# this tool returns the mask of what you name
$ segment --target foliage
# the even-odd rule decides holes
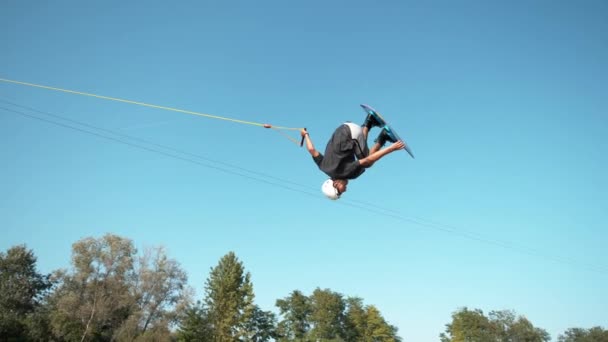
[[[571,328],[564,332],[564,335],[560,335],[557,342],[608,342],[608,331],[598,326],[590,329],[576,328]]]
[[[341,294],[332,291],[328,289],[324,290],[316,289],[311,296],[310,299],[312,309],[311,316],[311,324],[313,327],[310,333],[311,337],[316,340],[333,340],[344,337],[344,331],[343,326],[345,318],[344,314],[345,308],[345,303]]]
[[[47,292],[51,287],[50,275],[44,275],[37,272],[36,267],[37,260],[32,251],[22,245],[10,248],[6,253],[0,251],[0,336],[8,340],[12,339],[24,341],[35,338],[37,334],[45,325],[44,319],[40,316],[42,300]],[[38,329],[35,323],[39,323]]]
[[[490,320],[495,327],[496,333],[499,341],[514,341],[537,342],[541,342],[550,341],[550,336],[545,330],[534,327],[528,319],[522,316],[516,317],[516,314],[512,311],[504,310],[502,311],[493,311],[489,313]]]
[[[138,318],[137,327],[140,327],[142,332],[146,332],[150,327],[154,328],[158,325],[165,327],[174,325],[177,321],[179,313],[184,310],[190,300],[187,285],[187,276],[177,261],[168,258],[163,248],[147,249],[140,259],[136,268],[136,284],[132,289],[137,305]]]
[[[542,329],[536,328],[524,317],[516,317],[515,313],[508,311],[491,311],[488,318],[480,309],[470,310],[465,307],[452,315],[452,322],[446,325],[446,331],[440,335],[441,342],[457,342],[476,341],[501,342],[505,341],[528,342],[545,342],[550,340],[549,334]]]
[[[365,333],[361,341],[370,342],[396,342],[402,340],[397,335],[397,328],[387,323],[375,306],[368,306],[366,310],[365,329]]]
[[[165,341],[262,342],[271,341],[288,342],[400,342],[396,327],[388,324],[376,306],[364,304],[361,298],[345,296],[329,289],[316,289],[308,296],[295,289],[287,297],[276,300],[278,315],[262,309],[254,303],[254,292],[250,274],[232,251],[226,254],[210,272],[205,284],[205,297],[193,305],[186,274],[177,261],[169,258],[164,248],[148,248],[140,255],[131,240],[109,234],[99,238],[85,238],[72,245],[72,268],[55,271],[52,276],[40,274],[36,269],[36,256],[24,246],[15,246],[0,254],[0,341]],[[452,319],[440,336],[442,342],[482,341],[487,342],[545,342],[551,339],[545,330],[534,326],[526,317],[516,315],[513,311],[491,311],[487,316],[479,309],[470,310],[465,307],[452,314]],[[599,326],[588,329],[570,328],[558,337],[558,342],[608,342],[608,331]]]
[[[295,290],[287,298],[276,300],[276,305],[279,309],[281,314],[284,318],[278,325],[278,333],[282,338],[282,340],[291,341],[303,341],[309,332],[311,323],[310,318],[312,310],[310,299],[299,291]]]
[[[200,301],[199,301],[185,309],[179,321],[179,328],[177,334],[177,340],[180,342],[189,342],[211,340],[211,327],[207,313]]]
[[[322,290],[317,288],[308,298],[299,291],[293,291],[288,297],[277,300],[276,305],[279,309],[282,319],[278,324],[278,341],[333,341],[394,342],[402,340],[398,337],[396,327],[389,325],[384,319],[377,308],[373,306],[364,306],[361,298],[346,298],[341,294],[328,289]]]
[[[247,322],[253,317],[255,307],[253,303],[254,295],[249,273],[245,271],[242,263],[232,251],[221,258],[217,266],[211,269],[210,275],[206,283],[205,290],[206,296],[205,301],[208,317],[212,328],[212,340],[216,342],[229,342],[236,341],[247,338],[248,333],[246,329]]]
[[[177,318],[178,313],[186,304],[189,299],[186,285],[187,279],[186,274],[175,260],[169,259],[162,248],[151,249],[146,251],[143,256],[137,258],[137,252],[131,240],[109,234],[99,239],[89,238],[78,241],[73,245],[72,258],[73,269],[69,271],[58,271],[56,276],[60,284],[49,301],[53,308],[50,318],[52,330],[57,337],[68,341],[79,340],[131,340],[157,338],[169,335],[170,328]]]
[[[262,310],[256,305],[255,305],[251,316],[245,323],[244,329],[246,334],[240,341],[255,342],[262,342],[269,341],[277,337],[276,326],[276,316],[271,312]]]

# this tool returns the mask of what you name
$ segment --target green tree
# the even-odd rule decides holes
[[[558,342],[608,342],[608,331],[598,326],[590,329],[576,328],[571,328],[567,330],[564,334],[559,336]]]
[[[486,342],[497,341],[495,331],[493,326],[489,319],[485,316],[481,310],[468,310],[466,307],[452,314],[452,322],[446,325],[446,331],[440,335],[441,342],[465,342],[482,341]]]
[[[247,331],[247,324],[253,316],[255,307],[253,303],[254,295],[250,274],[245,272],[243,264],[232,251],[221,258],[217,266],[211,269],[210,275],[206,282],[205,291],[206,295],[205,302],[209,319],[212,329],[212,341],[217,342],[229,342],[238,341],[245,338],[250,334]]]
[[[25,341],[35,338],[29,332],[36,329],[40,331],[46,324],[46,316],[42,315],[41,302],[51,287],[50,275],[39,274],[36,268],[37,259],[32,252],[22,245],[9,248],[6,253],[0,251],[0,336],[7,340],[14,340]]]
[[[484,341],[493,342],[545,342],[550,340],[549,334],[544,330],[533,326],[531,322],[524,317],[518,316],[513,312],[508,310],[490,312],[489,317],[486,317],[481,310],[470,310],[464,308],[452,314],[452,322],[446,325],[446,332],[440,335],[441,341],[446,342]]]
[[[278,325],[278,341],[314,342],[318,341],[373,342],[397,342],[402,340],[397,334],[397,328],[388,324],[379,311],[375,306],[364,306],[362,298],[352,297],[345,298],[342,294],[327,289],[323,290],[317,288],[309,298],[298,291],[293,291],[288,297],[277,300],[276,305],[280,311],[281,320]]]
[[[356,297],[346,298],[346,303],[347,307],[345,321],[345,341],[363,341],[367,328],[367,314],[361,298]]]
[[[114,235],[108,234],[100,238],[85,238],[72,245],[72,269],[55,272],[60,285],[49,299],[51,310],[51,326],[56,336],[60,339],[68,341],[82,341],[89,340],[110,341],[167,340],[171,334],[171,327],[177,317],[179,310],[187,305],[189,299],[185,273],[176,262],[168,257],[162,248],[150,249],[142,257],[137,257],[137,252],[131,240]]]
[[[246,342],[265,342],[277,338],[276,327],[276,316],[271,312],[262,310],[256,305],[255,305],[251,316],[245,324],[246,335],[240,340]]]
[[[382,316],[379,310],[374,306],[367,306],[365,315],[366,317],[366,329],[363,338],[359,341],[372,342],[397,342],[401,340],[397,335],[397,328],[388,324]]]
[[[72,249],[72,272],[60,271],[56,274],[61,283],[53,297],[54,310],[51,321],[55,334],[59,337],[68,341],[95,340],[110,340],[134,310],[135,300],[131,294],[130,287],[135,277],[133,266],[136,251],[132,241],[113,235],[109,234],[100,239],[86,238],[73,244]]]
[[[210,325],[206,311],[200,301],[195,304],[188,307],[182,314],[180,318],[179,328],[177,332],[177,340],[180,342],[184,342],[207,341],[212,339]]]
[[[344,329],[346,304],[342,295],[327,289],[323,290],[316,288],[310,297],[311,307],[311,313],[310,317],[313,328],[309,333],[313,340],[341,340],[345,338],[345,333]]]
[[[492,311],[489,315],[490,320],[495,328],[496,334],[499,341],[530,342],[545,342],[550,340],[550,336],[545,330],[534,327],[530,321],[524,317],[520,316],[518,318],[513,311],[504,310],[502,311]]]
[[[352,297],[346,299],[347,308],[346,312],[345,331],[345,340],[351,342],[396,342],[401,340],[397,333],[397,328],[388,324],[377,308],[374,305],[364,306],[362,298]]]
[[[311,304],[309,298],[296,289],[288,297],[277,300],[275,305],[279,308],[280,314],[284,318],[278,325],[278,332],[281,341],[304,341],[310,328],[310,316],[312,312]]]
[[[33,313],[28,315],[26,321],[27,331],[28,335],[28,339],[23,339],[22,341],[26,341],[29,339],[31,341],[46,341],[53,340],[54,337],[50,323],[51,312],[52,308],[47,301],[48,296],[42,300],[41,304],[37,307]]]
[[[189,288],[187,286],[187,274],[176,261],[168,257],[163,247],[147,248],[142,256],[138,257],[134,266],[135,280],[130,289],[135,302],[132,312],[128,319],[121,327],[117,336],[130,340],[140,335],[144,335],[149,338],[157,334],[166,335],[169,328],[177,323],[178,317],[186,308],[190,302]]]

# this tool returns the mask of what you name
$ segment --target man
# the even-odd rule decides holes
[[[315,149],[309,134],[305,129],[301,129],[301,135],[306,141],[307,149],[320,170],[327,174],[330,178],[323,183],[322,190],[327,197],[333,200],[340,198],[341,194],[347,191],[348,180],[357,178],[377,161],[386,155],[406,147],[402,141],[398,141],[384,128],[385,124],[381,118],[369,113],[362,126],[347,122],[336,129],[327,144],[324,155]],[[381,131],[370,151],[367,145],[368,134],[372,127],[381,127]],[[381,149],[388,140],[392,143],[389,147]]]

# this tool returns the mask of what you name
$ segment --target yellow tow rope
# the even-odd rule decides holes
[[[241,120],[214,115],[206,114],[198,112],[151,104],[119,98],[111,97],[89,93],[65,89],[43,85],[36,84],[1,78],[0,79],[3,82],[17,84],[32,87],[79,95],[97,98],[112,101],[125,103],[152,108],[171,111],[214,119],[223,120],[241,124],[252,125],[276,130],[296,144],[301,144],[297,140],[286,134],[281,130],[301,130],[301,128],[275,126],[268,124]]]

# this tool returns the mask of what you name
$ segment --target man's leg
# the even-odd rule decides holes
[[[367,141],[368,135],[370,128],[366,126],[363,126],[362,129],[362,131],[365,141]]]
[[[382,119],[370,113],[368,113],[362,126],[363,130],[363,133],[366,145],[367,147],[368,136],[369,132],[372,127],[378,127],[382,128],[385,124]],[[373,153],[380,149],[383,146],[376,143],[372,147],[372,148],[369,153]]]
[[[362,127],[367,127],[368,131],[373,127],[383,127],[385,124],[382,119],[375,115],[370,113],[368,113]]]
[[[371,153],[380,149],[384,146],[387,141],[388,141],[395,144],[396,140],[391,134],[390,135],[386,128],[383,127],[377,138],[375,139],[375,143],[373,147],[372,148]]]

